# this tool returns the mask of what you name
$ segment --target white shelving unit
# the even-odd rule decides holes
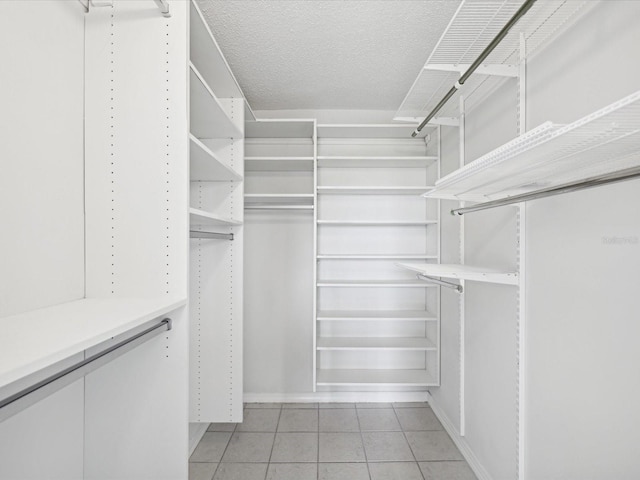
[[[322,391],[393,390],[438,385],[439,378],[439,287],[416,279],[394,267],[397,260],[439,262],[439,202],[421,199],[421,194],[435,183],[439,175],[439,142],[437,129],[426,129],[430,139],[411,139],[412,125],[318,125],[317,225],[315,343],[315,386]]]
[[[422,120],[438,103],[466,70],[521,6],[524,0],[501,2],[464,0],[419,74],[395,115],[396,120]],[[444,118],[457,118],[459,114],[459,97],[464,95],[466,112],[471,111],[495,91],[508,79],[518,76],[518,65],[520,61],[520,34],[525,40],[528,58],[543,50],[551,42],[598,2],[567,0],[551,2],[536,2],[488,57],[484,63],[464,84],[441,110],[437,116]]]
[[[398,263],[397,266],[413,271],[426,276],[464,280],[517,286],[519,283],[518,274],[514,272],[505,272],[493,269],[476,267],[472,266],[455,264],[436,264],[404,263]]]
[[[233,234],[233,240],[197,237],[191,240],[190,257],[190,314],[191,320],[190,377],[190,411],[191,423],[242,422],[242,391],[243,259],[244,119],[253,115],[197,4],[190,0],[190,140],[191,144],[190,199],[190,230],[227,234]]]
[[[494,200],[542,189],[580,181],[640,165],[640,90],[568,125],[560,125],[547,122],[481,157],[438,181],[434,189],[426,193],[426,197],[476,201]]]

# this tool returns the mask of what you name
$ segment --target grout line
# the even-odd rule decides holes
[[[418,470],[423,479],[425,479],[424,475],[420,467],[414,452],[413,451],[406,435],[404,428],[401,423],[396,411],[396,407],[395,407],[392,402],[392,406],[394,414],[399,425],[404,438],[408,445],[413,458],[415,463],[418,468]]]
[[[276,430],[274,434],[274,438],[271,449],[269,457],[267,464],[267,468],[265,474],[265,480],[268,474],[271,463],[271,460],[273,452],[275,445],[275,441],[277,437],[277,435],[279,431],[279,424],[281,419],[283,408],[283,404],[281,404],[279,409],[278,420],[276,424]]]
[[[358,409],[357,407],[355,408],[356,412],[356,417],[358,424],[358,428],[360,435],[365,459],[365,463],[367,468],[367,473],[369,477],[369,479],[371,479],[371,475],[365,445],[363,434],[360,423],[360,421],[358,413]]]
[[[319,458],[320,436],[320,406],[318,402],[318,406],[317,411],[318,412],[317,419],[318,420],[317,427],[318,427],[317,434],[317,447],[316,468],[316,480],[320,480]]]

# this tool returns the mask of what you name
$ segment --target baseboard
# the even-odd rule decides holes
[[[494,480],[486,470],[476,456],[471,448],[466,441],[464,437],[461,437],[458,430],[453,423],[434,401],[432,395],[427,395],[429,404],[432,410],[443,426],[479,480]]]
[[[244,403],[328,403],[335,402],[339,403],[354,402],[362,403],[385,402],[427,402],[427,391],[420,392],[326,392],[304,393],[244,393]]]
[[[209,426],[209,423],[189,423],[189,457],[191,455],[206,432]]]

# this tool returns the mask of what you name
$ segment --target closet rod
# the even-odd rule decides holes
[[[532,7],[536,0],[526,0],[523,4],[513,16],[477,58],[462,75],[460,78],[416,129],[412,134],[412,137],[416,137],[421,130],[433,119],[438,112],[466,81],[488,56],[509,32],[511,28],[515,25],[520,18],[526,14],[528,10]]]
[[[207,232],[205,231],[196,231],[190,230],[190,238],[216,239],[227,240],[234,241],[234,234],[230,233]]]
[[[456,290],[459,293],[463,293],[463,289],[462,285],[457,284],[450,282],[445,281],[429,276],[420,273],[416,275],[418,279],[428,282]]]
[[[154,1],[158,6],[160,9],[163,16],[167,18],[171,17],[171,14],[169,10],[169,5],[167,0],[154,0]]]
[[[75,381],[159,334],[172,329],[172,320],[164,317],[160,322],[113,345],[57,372],[24,388],[17,392],[0,399],[0,422],[32,405],[43,398],[61,389]]]
[[[523,194],[511,196],[506,198],[482,203],[475,205],[451,210],[451,215],[459,215],[526,201],[572,192],[603,185],[632,179],[640,177],[640,166],[637,166],[611,173],[589,178],[585,180],[561,185]]]

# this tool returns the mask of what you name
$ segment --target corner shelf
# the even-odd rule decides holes
[[[433,198],[445,198],[474,201],[494,200],[542,189],[580,181],[640,165],[640,90],[608,106],[567,125],[559,125],[547,122],[485,155],[436,182],[436,187],[424,195]]]
[[[406,269],[428,276],[465,280],[508,285],[518,285],[518,274],[513,272],[507,272],[491,269],[475,267],[466,265],[450,264],[430,264],[408,263],[398,263],[397,266]]]
[[[0,324],[3,334],[0,338],[0,388],[72,356],[140,326],[149,321],[166,314],[186,304],[186,299],[159,298],[88,298],[1,318]]]
[[[351,195],[421,195],[426,191],[434,187],[430,186],[318,186],[317,189],[318,194]]]
[[[211,150],[192,134],[189,134],[190,146],[190,181],[239,181],[243,179],[242,175],[226,164],[220,159]]]
[[[317,161],[318,167],[351,168],[380,168],[384,167],[399,168],[405,167],[410,168],[416,168],[429,166],[438,160],[438,157],[432,156],[336,156],[333,155],[329,156],[318,156]]]
[[[191,62],[190,67],[190,102],[191,124],[191,133],[198,138],[242,138],[243,135],[241,130],[231,119],[217,97],[213,92],[195,66]]]
[[[427,370],[376,369],[317,369],[317,386],[336,386],[351,387],[366,386],[389,387],[409,387],[420,386],[424,387],[438,385],[437,381]]]
[[[262,171],[307,171],[312,172],[314,165],[314,157],[290,157],[280,156],[276,157],[260,156],[249,156],[245,158],[245,172]]]
[[[428,311],[396,310],[343,310],[341,311],[318,311],[317,316],[317,321],[387,321],[391,320],[400,321],[438,321],[438,316]]]
[[[317,340],[317,350],[417,350],[424,351],[437,350],[437,345],[427,338],[410,337],[406,338],[400,337],[319,337]]]
[[[193,226],[205,225],[228,226],[235,226],[242,225],[242,222],[238,220],[223,217],[201,210],[193,208],[190,208],[190,225]]]

